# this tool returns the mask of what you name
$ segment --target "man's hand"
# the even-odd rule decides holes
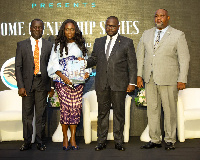
[[[89,78],[89,74],[90,75],[87,71],[84,76],[84,80],[85,79]]]
[[[50,92],[48,92],[49,98],[53,97],[54,93],[54,88],[53,90],[52,87]]]
[[[186,83],[178,82],[177,85],[178,90],[182,90],[186,88]]]
[[[129,84],[127,88],[127,92],[131,92],[135,90],[135,85],[131,85]]]
[[[139,88],[143,88],[144,86],[143,87],[143,82],[142,77],[138,76],[137,77],[137,87]]]
[[[19,96],[23,97],[27,96],[25,88],[21,88],[17,90],[19,91],[18,92]]]
[[[80,60],[84,60],[84,58],[80,57],[78,57],[79,62]]]

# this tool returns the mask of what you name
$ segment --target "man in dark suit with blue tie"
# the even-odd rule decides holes
[[[36,123],[35,121],[36,129],[36,135],[37,149],[43,152],[46,148],[42,141],[42,136],[43,122],[42,118],[45,110],[46,103],[48,91],[52,90],[51,89],[50,79],[48,76],[47,71],[47,67],[52,47],[52,43],[43,39],[42,40],[42,35],[44,27],[43,21],[39,19],[34,19],[31,23],[30,29],[31,33],[31,37],[23,41],[17,43],[17,46],[15,62],[15,71],[18,89],[18,93],[22,98],[22,114],[23,130],[24,144],[21,146],[20,151],[31,149],[31,144],[33,129],[32,124],[34,113],[34,105],[35,107],[35,111]]]
[[[114,16],[111,16],[107,18],[105,27],[107,36],[102,37],[96,39],[94,44],[93,51],[90,58],[87,61],[87,67],[96,66],[96,70],[95,87],[97,95],[98,107],[98,127],[97,131],[98,141],[97,139],[98,144],[95,148],[96,152],[105,148],[106,148],[106,140],[108,132],[109,122],[109,116],[111,104],[113,109],[113,131],[116,149],[124,151],[125,149],[123,145],[123,134],[125,119],[125,99],[127,92],[132,92],[135,88],[136,81],[137,75],[137,68],[135,51],[133,43],[131,39],[124,37],[118,34],[119,24],[118,18]]]

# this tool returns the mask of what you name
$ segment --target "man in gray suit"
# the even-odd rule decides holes
[[[163,9],[158,9],[155,14],[155,27],[145,31],[144,32],[140,40],[137,50],[137,65],[138,69],[137,78],[137,83],[138,87],[143,87],[143,82],[142,77],[146,85],[146,90],[147,106],[147,111],[149,130],[151,141],[145,145],[141,147],[147,149],[154,148],[158,148],[162,147],[160,138],[161,134],[160,126],[161,104],[162,103],[164,114],[165,145],[165,150],[170,150],[175,149],[174,143],[176,142],[176,114],[177,102],[178,90],[182,90],[186,87],[190,56],[185,36],[183,32],[173,28],[170,26],[168,24],[170,18],[167,10]]]
[[[20,151],[31,149],[31,145],[32,135],[33,131],[32,124],[34,113],[34,104],[35,106],[36,128],[36,135],[37,149],[43,151],[47,148],[43,143],[42,140],[43,119],[42,119],[45,109],[48,91],[52,90],[51,89],[50,79],[48,76],[47,71],[47,67],[52,47],[52,43],[43,39],[42,40],[42,35],[44,27],[43,21],[39,19],[34,19],[31,23],[30,29],[31,33],[31,37],[23,41],[17,43],[17,46],[15,62],[15,71],[18,89],[18,93],[22,98],[22,114],[23,130],[24,144],[21,146]],[[37,54],[37,59],[36,57]]]
[[[87,67],[96,66],[95,89],[96,89],[98,105],[98,130],[97,128],[98,143],[94,150],[98,151],[106,148],[106,141],[108,132],[109,122],[109,116],[111,105],[112,103],[113,113],[113,129],[115,144],[116,149],[124,151],[125,149],[122,144],[123,144],[123,134],[125,119],[125,102],[126,92],[132,92],[135,88],[137,72],[137,65],[135,51],[133,43],[131,39],[124,37],[118,34],[119,22],[117,17],[112,16],[107,18],[105,27],[107,36],[102,37],[96,39],[94,44],[93,51],[90,57],[87,62]]]

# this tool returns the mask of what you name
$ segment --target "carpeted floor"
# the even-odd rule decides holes
[[[141,144],[142,145],[146,143],[140,141],[138,137],[130,137],[130,141],[124,145],[127,151],[119,151],[114,148],[114,141],[108,141],[106,150],[99,151],[95,151],[94,148],[96,146],[96,142],[92,142],[91,144],[84,144],[84,137],[77,137],[77,142],[81,149],[77,151],[69,150],[71,151],[62,151],[62,143],[55,143],[50,140],[52,139],[46,139],[47,150],[43,152],[36,149],[36,144],[33,144],[32,149],[27,151],[19,151],[19,148],[23,142],[19,141],[7,142],[0,142],[0,160],[200,160],[200,139],[195,139],[187,140],[183,143],[177,142],[176,145],[176,149],[172,151],[166,151],[164,148],[164,142],[162,148],[145,150],[146,149],[140,149]]]

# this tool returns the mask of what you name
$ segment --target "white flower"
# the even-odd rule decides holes
[[[139,102],[142,103],[143,102],[143,98],[141,97],[139,97]]]
[[[143,87],[142,89],[139,89],[141,90],[137,93],[137,97],[135,97],[135,101],[136,105],[145,105],[146,103],[145,90]]]

